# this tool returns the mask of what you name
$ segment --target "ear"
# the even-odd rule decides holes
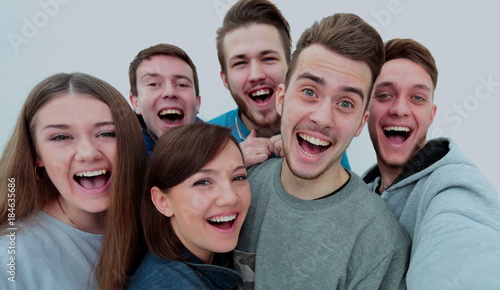
[[[35,160],[35,165],[38,167],[44,167],[44,163],[43,162],[39,156],[37,156]]]
[[[355,136],[356,137],[358,137],[361,133],[363,128],[367,121],[370,114],[368,110],[365,110],[364,116],[362,118],[360,125],[357,130]]]
[[[437,110],[437,107],[434,103],[433,106],[431,110],[430,119],[430,124],[432,124]]]
[[[276,92],[276,109],[279,115],[282,116],[283,109],[283,105],[285,89],[285,85],[283,83],[279,85]]]
[[[197,109],[196,114],[200,113],[199,112],[199,110],[201,103],[201,96],[196,96],[196,107]]]
[[[134,109],[135,113],[139,115],[141,115],[142,114],[140,110],[138,96],[130,95],[129,98],[131,104]]]
[[[173,210],[170,205],[169,198],[168,200],[168,195],[161,191],[158,187],[155,186],[151,188],[151,199],[153,203],[159,212],[168,217],[170,217],[174,216],[174,214]]]
[[[229,85],[228,83],[226,73],[225,75],[223,71],[220,71],[220,76],[223,84],[225,88],[229,90]]]

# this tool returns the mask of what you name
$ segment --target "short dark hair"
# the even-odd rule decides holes
[[[191,68],[193,73],[193,77],[194,85],[196,96],[199,96],[199,84],[196,66],[194,64],[191,59],[185,51],[178,47],[174,45],[168,44],[158,44],[140,51],[134,59],[130,64],[129,69],[129,78],[131,90],[131,95],[138,96],[137,85],[137,69],[140,64],[143,60],[149,59],[153,56],[158,55],[163,55],[175,57],[180,59],[187,63]]]
[[[170,129],[159,138],[152,153],[146,172],[145,183],[141,204],[141,215],[145,239],[149,250],[155,255],[164,259],[183,260],[182,252],[185,248],[172,229],[169,218],[165,216],[157,210],[151,199],[151,188],[155,186],[166,193],[173,187],[181,183],[204,167],[208,163],[217,157],[229,142],[233,142],[239,147],[238,142],[231,134],[231,129],[216,125],[201,122],[179,126]]]
[[[289,64],[291,52],[291,43],[290,28],[289,24],[280,11],[274,4],[267,0],[240,0],[229,9],[224,17],[222,26],[217,31],[216,44],[219,62],[223,72],[226,73],[227,69],[224,57],[224,53],[223,44],[226,34],[235,29],[253,24],[265,24],[273,26],[277,29],[281,37],[281,40],[285,54],[287,64]]]
[[[390,40],[386,42],[385,47],[385,61],[402,58],[407,59],[421,66],[429,75],[433,83],[435,89],[437,85],[438,76],[438,72],[435,60],[432,55],[430,51],[424,46],[418,42],[412,39],[404,39],[396,38]]]
[[[319,44],[333,52],[352,60],[364,62],[369,66],[372,76],[372,86],[379,73],[384,61],[384,48],[382,39],[376,30],[357,15],[349,13],[339,13],[323,18],[320,22],[316,22],[309,28],[304,31],[297,43],[296,48],[292,55],[292,59],[287,74],[285,84],[288,86],[290,79],[296,68],[299,55],[306,48],[314,44]]]

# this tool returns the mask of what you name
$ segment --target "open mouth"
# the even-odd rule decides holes
[[[310,136],[303,133],[298,133],[297,135],[297,139],[300,147],[303,153],[307,156],[311,157],[315,157],[317,156],[324,151],[331,147],[332,143],[327,141]]]
[[[159,118],[163,120],[165,123],[170,124],[175,124],[179,123],[183,120],[184,116],[184,114],[181,110],[177,109],[165,109],[167,110],[163,110],[158,113]]]
[[[411,133],[411,129],[407,127],[393,126],[389,126],[383,128],[385,136],[389,139],[390,142],[397,144],[401,144],[405,142],[409,137]]]
[[[267,89],[260,89],[249,93],[249,97],[255,102],[258,104],[266,103],[272,96],[274,92],[275,91],[269,88],[265,88]]]
[[[233,215],[224,216],[220,216],[208,218],[207,221],[211,225],[220,229],[226,230],[231,228],[236,220],[237,214],[231,214]]]
[[[111,176],[111,172],[108,170],[103,169],[94,171],[86,172],[80,172],[74,175],[73,178],[78,184],[87,189],[92,189],[99,188],[107,184]]]

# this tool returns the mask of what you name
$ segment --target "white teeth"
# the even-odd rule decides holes
[[[168,110],[164,110],[159,113],[159,115],[163,115],[172,114],[182,115],[182,112],[180,110],[174,109],[166,109]]]
[[[390,126],[382,128],[386,131],[395,131],[406,132],[410,132],[411,130],[410,128],[406,127],[393,126]]]
[[[255,97],[267,94],[270,94],[270,90],[268,89],[262,89],[257,91],[251,94],[253,95],[251,96]]]
[[[220,216],[207,219],[212,222],[216,222],[219,223],[224,222],[228,222],[234,220],[236,218],[236,214],[232,214],[234,215],[226,216]]]
[[[327,146],[331,143],[311,136],[306,135],[302,133],[297,134],[303,139],[314,145],[321,146]]]
[[[319,153],[314,155],[307,152],[302,148],[300,148],[302,152],[306,155],[310,157],[315,157],[319,155]]]
[[[105,174],[107,173],[107,170],[103,169],[100,170],[99,170],[88,172],[82,172],[76,173],[76,176],[81,177],[92,177]]]

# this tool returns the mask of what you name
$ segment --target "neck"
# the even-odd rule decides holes
[[[280,121],[277,121],[277,122],[266,127],[261,127],[255,124],[243,114],[242,114],[240,110],[239,115],[239,116],[246,128],[250,131],[254,129],[258,130],[257,131],[257,137],[264,137],[269,138],[279,133],[280,131]]]
[[[305,179],[295,176],[289,167],[285,158],[283,162],[281,174],[281,182],[285,190],[291,195],[300,199],[307,200],[314,200],[325,196],[337,190],[349,180],[349,175],[345,169],[340,165],[340,161],[333,166],[318,177],[314,179]]]
[[[58,200],[54,200],[47,205],[43,210],[45,212],[55,218],[73,227],[89,233],[96,234],[104,234],[104,224],[105,216],[106,212],[95,213],[91,213],[80,210],[73,209],[72,207],[68,206],[68,204],[62,197],[58,197]]]
[[[380,171],[381,180],[379,188],[379,192],[381,193],[387,189],[401,173],[403,171],[404,167],[402,167],[388,166],[379,161],[378,166],[378,167]]]

